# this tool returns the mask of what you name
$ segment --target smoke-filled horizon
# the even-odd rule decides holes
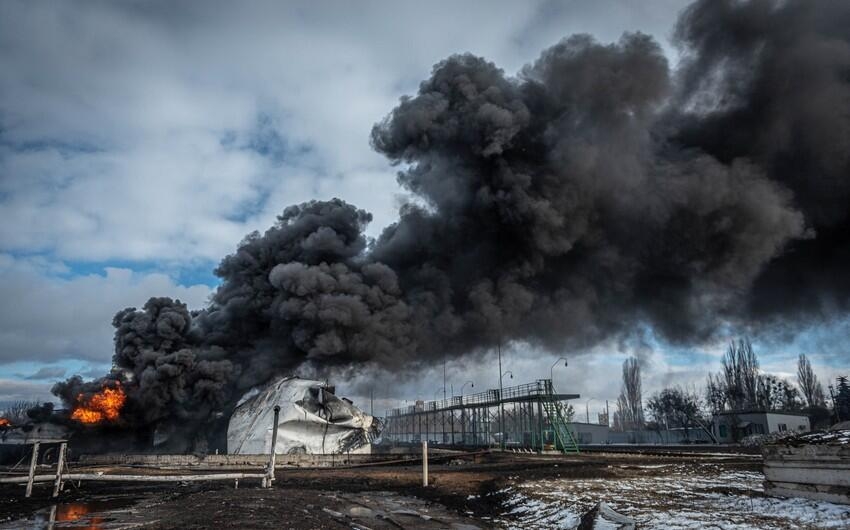
[[[581,349],[647,326],[668,342],[685,345],[711,338],[721,326],[745,333],[778,327],[786,329],[846,312],[850,282],[846,274],[850,154],[850,6],[841,3],[761,0],[748,2],[698,1],[683,12],[674,33],[684,59],[673,72],[656,41],[634,32],[609,45],[584,34],[564,38],[512,76],[484,58],[462,53],[445,59],[372,130],[371,145],[399,167],[397,180],[412,198],[374,241],[363,233],[372,215],[340,198],[288,206],[265,234],[251,233],[214,270],[221,282],[207,307],[192,311],[177,300],[153,298],[142,309],[128,308],[115,315],[115,370],[103,380],[86,383],[76,377],[53,389],[66,403],[115,379],[125,381],[131,423],[195,428],[228,412],[245,391],[278,375],[302,369],[407,371],[437,360],[485,351],[500,343],[523,341],[548,350]]]

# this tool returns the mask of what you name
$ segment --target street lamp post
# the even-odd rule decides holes
[[[462,445],[466,445],[466,422],[467,424],[465,408],[461,407],[460,411],[461,413],[461,431]],[[471,380],[466,382],[461,386],[460,391],[460,400],[462,406],[463,400],[463,393],[464,389],[467,384],[474,388],[474,384]]]
[[[439,393],[443,391],[443,389],[437,389],[434,394],[434,428],[435,442],[437,442],[437,418],[436,409],[437,397]],[[444,426],[441,422],[440,430],[441,428],[441,435],[444,430]],[[439,443],[443,443],[442,436]]]
[[[568,362],[566,358],[565,357],[561,357],[555,361],[550,368],[550,384],[553,388],[553,370],[556,365],[562,360],[564,361],[564,367],[568,366]],[[552,389],[553,394],[554,393],[554,389]]]

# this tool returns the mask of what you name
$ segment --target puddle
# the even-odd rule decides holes
[[[114,519],[109,512],[129,507],[135,503],[132,499],[118,498],[79,502],[60,503],[33,513],[30,517],[10,523],[0,525],[0,528],[44,529],[104,530],[112,527],[111,523]]]

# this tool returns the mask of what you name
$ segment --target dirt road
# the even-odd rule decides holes
[[[149,485],[89,483],[68,486],[54,512],[55,528],[77,527],[83,522],[91,528],[324,528],[487,528],[504,524],[506,489],[520,483],[552,479],[620,479],[657,475],[669,463],[697,468],[700,463],[712,460],[724,469],[758,470],[761,463],[750,458],[720,457],[707,458],[590,454],[567,457],[547,457],[506,454],[493,454],[482,457],[454,459],[448,463],[431,466],[431,486],[421,487],[421,469],[418,465],[278,470],[273,489],[262,489],[253,483],[240,483],[238,490],[230,483]],[[0,491],[0,528],[43,527],[49,519],[53,502],[45,485],[37,489],[32,499],[23,499],[23,487],[4,487]],[[103,469],[107,473],[122,472],[117,468]]]

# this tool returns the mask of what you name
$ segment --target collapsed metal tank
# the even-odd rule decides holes
[[[275,404],[281,407],[277,429],[276,454],[337,454],[349,452],[371,452],[371,442],[377,438],[380,432],[380,422],[356,407],[348,400],[337,397],[334,393],[334,388],[321,381],[303,379],[296,377],[285,377],[273,381],[261,388],[253,390],[246,394],[237,406],[228,424],[227,437],[227,448],[229,454],[267,454],[271,448]]]

